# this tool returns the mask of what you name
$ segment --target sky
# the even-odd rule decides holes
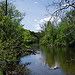
[[[24,25],[24,28],[32,31],[37,32],[41,30],[41,28],[40,24],[42,24],[42,22],[47,21],[48,21],[51,16],[50,14],[49,15],[46,9],[46,6],[48,6],[48,4],[52,4],[52,1],[54,0],[12,0],[13,2],[13,3],[20,12],[25,13],[25,16],[21,23]],[[54,12],[55,8],[53,7],[48,8],[50,9],[50,13],[52,13]]]

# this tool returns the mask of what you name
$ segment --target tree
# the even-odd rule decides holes
[[[59,22],[57,26],[52,25],[49,20],[48,22],[46,22],[48,23],[43,26],[45,27],[43,33],[40,34],[43,34],[41,40],[40,39],[41,44],[43,44],[47,46],[47,45],[52,46],[53,46],[53,45],[57,47],[59,46],[63,47],[61,46],[74,47],[75,45],[75,11],[73,10],[70,11],[66,13],[64,18],[62,19],[60,23]]]
[[[17,10],[15,6],[12,4],[8,2],[7,4],[7,0],[5,1],[1,1],[0,3],[0,7],[3,12],[4,17],[6,15],[10,17],[11,19],[15,19],[19,21],[20,22],[23,18],[24,14],[20,13],[19,10]]]
[[[54,46],[54,42],[56,38],[56,35],[57,31],[54,25],[53,26],[49,20],[45,26],[45,29],[43,33],[42,39],[40,40],[41,44],[45,45]]]
[[[7,0],[6,1],[6,11],[5,15],[7,15],[7,9],[8,3],[7,5]]]
[[[15,61],[19,60],[20,56],[26,52],[27,45],[25,41],[26,41],[28,40],[24,38],[26,37],[29,37],[31,35],[29,33],[29,32],[22,27],[24,26],[20,24],[20,19],[22,19],[21,14],[16,8],[14,8],[13,4],[11,7],[11,4],[10,6],[8,2],[8,13],[6,17],[5,12],[5,7],[4,9],[5,5],[5,2],[3,1],[1,2],[0,3],[0,61],[2,61],[6,62],[6,63],[11,61]],[[26,36],[28,35],[24,34],[25,32],[26,30],[26,34],[27,32],[29,35],[29,36]]]
[[[67,12],[65,18],[63,18],[62,22],[59,24],[58,31],[59,32],[58,37],[59,40],[61,45],[63,45],[67,46],[65,45],[70,46],[74,46],[75,42],[75,20],[74,22],[75,15],[75,11],[73,10],[69,11],[71,12]]]

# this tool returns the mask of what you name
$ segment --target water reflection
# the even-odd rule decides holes
[[[62,68],[66,75],[75,75],[75,56],[74,52],[75,54],[75,49],[71,48],[43,48],[44,51],[41,52],[43,52],[45,56],[46,64],[48,64],[50,68],[55,69]]]
[[[11,62],[7,65],[6,66],[5,71],[6,69],[6,73],[8,73],[8,75],[12,74],[13,75],[13,73],[16,73],[14,75],[18,75],[16,74],[20,75],[24,75],[25,72],[25,74],[26,75],[26,72],[28,75],[27,71],[29,71],[26,69],[28,68],[31,70],[30,75],[57,75],[55,74],[60,75],[75,75],[75,49],[71,48],[51,48],[43,47],[39,50],[41,51],[38,51],[36,55],[29,55],[21,58],[21,64],[17,63],[19,64],[15,63],[13,65],[13,62]],[[26,66],[27,65],[27,68],[24,68],[26,67]],[[2,66],[1,64],[0,68]],[[12,64],[12,68],[11,66]],[[4,67],[4,64],[3,65]]]
[[[25,64],[27,62],[31,62],[31,64],[27,66],[31,71],[30,75],[57,75],[55,74],[60,75],[75,75],[75,56],[74,52],[75,54],[75,49],[70,48],[72,49],[68,48],[50,48],[42,47],[40,52],[37,53],[39,54],[26,56],[22,58],[21,59],[21,64]]]

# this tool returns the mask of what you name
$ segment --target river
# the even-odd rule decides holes
[[[37,55],[34,55],[32,54],[21,58],[21,62],[19,63],[24,64],[28,62],[31,64],[27,65],[27,67],[30,71],[29,75],[75,75],[75,56],[74,52],[75,54],[75,49],[70,48],[72,49],[66,48],[50,48],[42,47],[44,48],[40,48],[40,50],[35,54]]]

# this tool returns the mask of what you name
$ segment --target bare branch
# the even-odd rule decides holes
[[[58,2],[53,2],[54,5],[58,7],[58,9],[51,14],[49,11],[49,7],[52,6],[48,4],[48,6],[46,6],[46,9],[49,15],[50,13],[51,17],[49,20],[50,21],[51,20],[53,16],[57,16],[58,17],[62,12],[63,11],[66,9],[71,8],[75,9],[75,1],[73,0],[61,0]]]

